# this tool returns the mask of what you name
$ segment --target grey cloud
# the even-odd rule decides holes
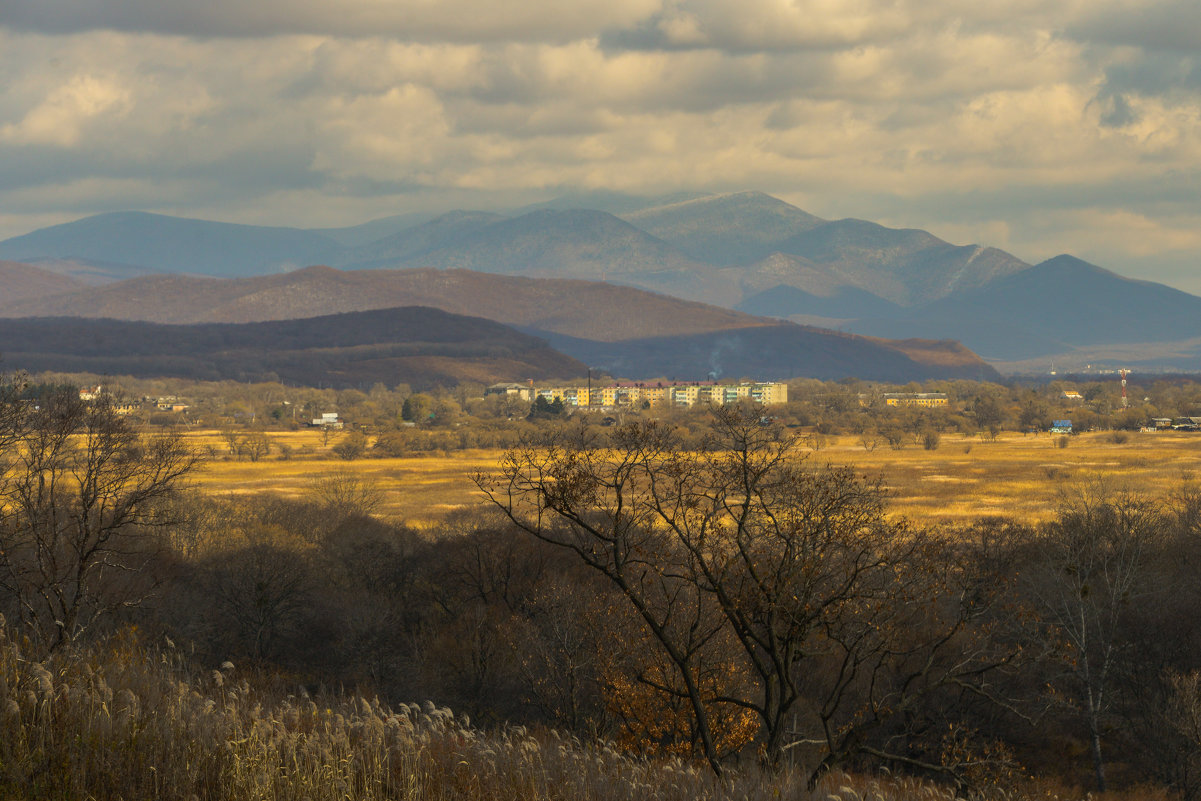
[[[939,119],[944,119],[953,115],[955,110],[955,102],[950,100],[936,100],[923,103],[897,102],[879,120],[879,125],[882,130],[897,133],[903,132],[909,129],[936,124]]]
[[[1128,93],[1147,95],[1163,95],[1180,90],[1201,91],[1201,57],[1170,52],[1142,52],[1132,58],[1106,68],[1103,94]]]
[[[1065,35],[1080,41],[1117,45],[1133,46],[1150,50],[1169,49],[1194,52],[1201,48],[1201,5],[1194,0],[1153,0],[1152,2],[1132,3],[1125,2],[1091,8],[1079,20],[1069,23],[1065,28]]]
[[[371,197],[379,198],[400,195],[415,195],[429,190],[433,187],[427,183],[410,179],[382,179],[369,176],[349,176],[327,180],[322,189],[330,194],[356,198]]]
[[[668,49],[699,49],[699,45],[674,47],[668,43],[659,27],[661,17],[656,16],[628,29],[603,31],[598,39],[600,45],[606,52],[618,52],[630,50],[642,50],[646,51]]]
[[[1051,211],[1076,211],[1089,209],[1112,212],[1129,212],[1153,218],[1170,216],[1175,210],[1192,207],[1201,189],[1201,167],[1190,171],[1175,171],[1136,178],[1125,177],[1093,182],[1084,187],[1077,184],[1061,186],[1039,184],[983,186],[964,191],[950,191],[931,188],[917,195],[878,193],[860,202],[873,206],[881,217],[905,219],[922,228],[921,220],[940,219],[947,223],[959,225],[988,220],[1035,220]],[[935,223],[927,222],[923,225],[934,230]]]
[[[1113,128],[1121,128],[1137,122],[1138,115],[1127,99],[1121,92],[1107,91],[1100,94],[1095,102],[1099,104],[1101,112],[1100,117],[1100,122],[1103,126]]]
[[[537,61],[536,53],[516,57],[504,52],[491,52],[485,61],[479,84],[467,91],[472,100],[483,105],[566,103],[578,105],[582,113],[602,107],[618,113],[668,113],[678,111],[698,114],[726,107],[831,93],[832,75],[829,63],[817,54],[793,53],[770,58],[729,56],[718,53],[690,53],[664,57],[679,61],[648,64],[646,75],[634,80],[583,71],[568,82],[550,78]]]
[[[180,182],[213,188],[206,193],[218,192],[227,198],[263,191],[293,190],[319,187],[325,177],[310,168],[314,153],[307,143],[276,140],[253,143],[226,153],[215,153],[197,148],[197,152],[189,153],[190,147],[176,147],[179,143],[163,142],[122,150],[99,143],[68,149],[39,145],[0,145],[0,161],[5,164],[4,189],[11,192],[49,187],[68,182],[122,182],[172,185]],[[117,203],[122,209],[135,206]]]
[[[462,135],[492,135],[503,134],[518,139],[537,137],[572,137],[585,136],[612,130],[616,120],[596,108],[581,108],[579,104],[542,104],[536,109],[514,103],[503,106],[471,100],[466,100],[452,105],[455,133]]]
[[[16,30],[55,34],[108,30],[202,37],[260,37],[296,34],[360,37],[386,36],[400,39],[455,41],[566,41],[591,36],[603,28],[633,24],[657,9],[656,0],[585,0],[579,3],[547,2],[497,3],[492,0],[446,0],[436,3],[395,0],[384,2],[309,0],[208,0],[201,2],[171,0],[0,0],[0,25]]]
[[[1201,296],[1201,276],[1198,272],[1196,254],[1169,254],[1158,257],[1153,260],[1119,257],[1110,262],[1110,268],[1121,274],[1162,282],[1193,294]]]
[[[3,186],[4,191],[10,192],[60,183],[64,176],[89,176],[95,174],[97,167],[94,154],[79,151],[63,152],[61,148],[42,146],[0,147],[0,160],[5,164]],[[109,176],[119,174],[119,170],[109,169]]]
[[[905,3],[887,3],[874,0],[850,0],[837,4],[820,4],[816,8],[803,1],[786,4],[761,0],[743,0],[735,4],[724,0],[683,0],[665,5],[662,11],[631,26],[603,31],[600,42],[608,50],[650,50],[677,51],[715,49],[734,54],[784,52],[803,50],[837,50],[886,40],[903,33],[918,17]]]
[[[1104,71],[1104,80],[1093,102],[1100,114],[1100,123],[1106,127],[1120,128],[1138,123],[1140,116],[1131,98],[1158,98],[1170,105],[1198,105],[1201,101],[1201,59],[1171,51],[1141,51],[1118,63],[1107,66]]]

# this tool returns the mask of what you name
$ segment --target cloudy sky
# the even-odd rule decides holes
[[[1195,0],[601,0],[0,0],[0,238],[105,210],[134,209],[260,224],[342,225],[413,210],[513,206],[585,188],[641,194],[759,189],[827,218],[860,217],[892,225],[924,228],[955,243],[995,245],[1033,262],[1067,251],[1116,271],[1201,293],[1201,8]]]

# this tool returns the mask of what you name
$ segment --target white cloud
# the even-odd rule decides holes
[[[717,0],[691,0],[666,11],[658,25],[667,45],[694,46],[698,44],[732,50],[755,51],[809,47],[845,46],[891,37],[902,31],[909,22],[902,3],[883,3],[872,0],[744,0],[734,3]]]
[[[318,172],[342,179],[369,175],[377,178],[428,181],[431,174],[440,170],[449,142],[449,127],[441,102],[431,89],[405,84],[378,95],[362,95],[351,98],[331,98],[319,109],[315,120],[317,148],[313,166]]]
[[[118,115],[128,111],[131,93],[116,81],[89,74],[78,74],[49,92],[44,99],[26,113],[19,122],[0,125],[0,141],[21,145],[50,145],[60,147],[70,147],[78,144],[89,123],[105,115]]]

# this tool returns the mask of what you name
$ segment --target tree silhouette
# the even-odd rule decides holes
[[[112,397],[105,395],[85,403],[74,389],[59,389],[30,403],[20,399],[10,383],[0,398],[3,454],[0,470],[0,587],[30,633],[47,652],[69,644],[101,613],[139,602],[149,590],[144,568],[152,561],[157,542],[156,531],[171,521],[159,503],[176,490],[198,462],[176,435],[141,436],[115,411]]]

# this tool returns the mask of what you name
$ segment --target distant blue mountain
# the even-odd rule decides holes
[[[865,220],[845,219],[822,224],[799,233],[779,245],[780,252],[801,257],[842,277],[847,284],[899,305],[914,306],[955,293],[974,289],[1000,277],[1022,271],[1030,265],[1001,250],[977,246],[954,246],[924,231],[913,229],[892,229]]]
[[[332,262],[333,266],[353,265],[359,269],[389,267],[409,262],[441,248],[452,247],[461,240],[505,219],[502,215],[484,212],[454,211],[340,253]]]
[[[311,232],[325,236],[345,247],[358,247],[393,235],[424,223],[438,216],[436,213],[422,212],[415,212],[377,219],[357,225],[337,228],[316,228],[306,229]]]
[[[16,261],[33,261],[45,259],[71,259],[127,265],[153,272],[191,273],[218,276],[239,276],[282,271],[326,261],[343,248],[335,240],[321,234],[294,228],[252,226],[190,219],[138,212],[114,212],[50,227],[0,242],[0,258]]]
[[[494,273],[586,278],[600,278],[608,272],[625,275],[691,266],[691,262],[671,246],[607,212],[581,209],[565,210],[543,209],[512,218],[498,218],[490,221],[478,215],[464,216],[445,224],[453,231],[439,241],[431,239],[424,250],[407,257],[410,266],[471,269]],[[415,230],[402,233],[399,237],[415,234]]]
[[[891,317],[902,314],[902,308],[870,293],[854,287],[841,287],[829,296],[816,295],[792,286],[779,285],[747,297],[736,306],[737,310],[760,316],[787,318],[793,316],[816,316],[832,318]]]
[[[701,197],[621,215],[625,220],[674,246],[690,258],[699,262],[722,266],[753,264],[780,250],[782,244],[799,233],[820,226],[824,221],[791,205],[760,192],[742,192],[733,194]]]
[[[646,209],[710,196],[706,193],[682,192],[660,196],[648,197],[606,190],[596,190],[568,193],[549,200],[513,209],[510,216],[520,216],[531,212],[545,210],[567,210],[586,209],[602,211],[619,216]]]
[[[1019,273],[1004,277],[973,291],[953,295],[901,314],[893,319],[860,320],[850,327],[858,332],[890,337],[923,336],[948,332],[988,359],[1018,360],[1104,345],[1173,342],[1201,337],[1201,298],[1160,284],[1125,278],[1069,255],[1060,255]]]

